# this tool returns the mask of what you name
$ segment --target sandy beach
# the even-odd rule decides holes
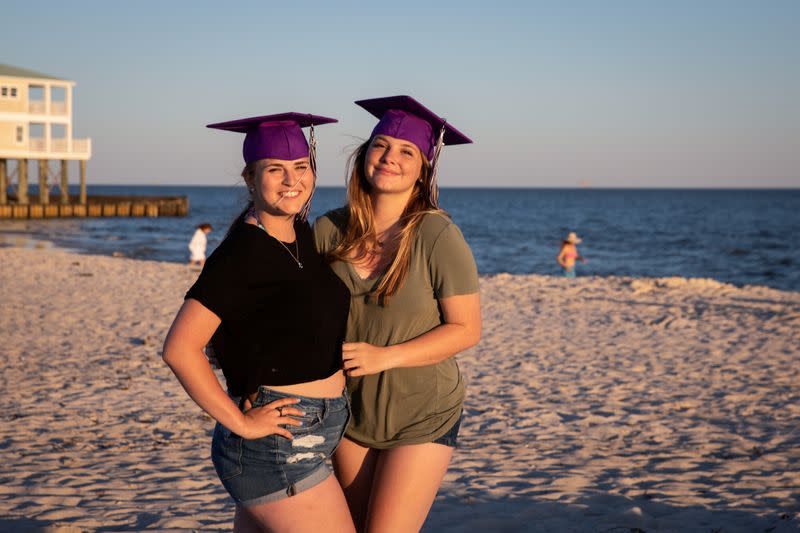
[[[484,334],[480,345],[458,356],[469,390],[461,443],[424,530],[432,532],[783,532],[800,531],[800,294],[761,287],[738,288],[711,280],[552,277],[499,275],[481,278]],[[211,420],[191,402],[160,358],[162,339],[197,272],[184,265],[75,254],[60,251],[0,248],[1,333],[0,531],[206,531],[231,529],[233,506],[216,477],[209,459]]]

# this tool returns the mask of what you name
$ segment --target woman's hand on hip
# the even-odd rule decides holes
[[[285,428],[281,427],[286,425],[301,426],[302,423],[288,415],[303,416],[304,412],[292,405],[298,403],[300,399],[292,398],[283,398],[257,408],[249,408],[249,399],[245,403],[245,410],[243,414],[245,419],[244,430],[241,436],[248,440],[260,438],[272,434],[279,435],[291,440],[293,435]]]
[[[387,348],[377,346],[363,342],[343,343],[342,348],[343,367],[348,376],[355,377],[378,373],[391,367],[390,361],[387,355]]]

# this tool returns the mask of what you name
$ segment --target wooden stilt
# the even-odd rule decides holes
[[[28,194],[28,176],[27,169],[28,167],[26,159],[20,159],[18,162],[18,204],[22,205],[26,205],[29,203]]]
[[[61,188],[60,203],[63,205],[69,204],[68,171],[68,160],[61,160],[61,171],[60,175],[61,179]]]
[[[39,190],[39,203],[43,205],[49,204],[49,193],[48,176],[49,170],[48,165],[48,161],[43,159],[38,161]]]
[[[8,186],[7,175],[7,163],[6,159],[0,159],[0,205],[4,205],[8,204],[7,191]]]
[[[80,198],[79,200],[80,204],[85,205],[87,204],[87,195],[86,178],[86,174],[87,160],[80,160]]]

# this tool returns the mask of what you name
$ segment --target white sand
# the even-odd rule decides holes
[[[757,287],[738,288],[710,280],[561,278],[501,275],[482,279],[484,335],[481,345],[459,356],[468,384],[467,411],[459,449],[424,530],[431,531],[631,532],[800,532],[800,294]],[[198,274],[182,265],[78,255],[57,251],[2,248],[0,252],[0,360],[3,364],[0,386],[0,531],[187,530],[227,530],[231,525],[233,507],[215,475],[209,457],[211,421],[190,401],[160,358],[161,342],[185,291]]]

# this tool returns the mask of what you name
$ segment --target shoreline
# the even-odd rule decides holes
[[[640,529],[649,532],[770,531],[782,533],[800,529],[800,293],[759,286],[740,287],[702,278],[579,277],[569,280],[557,276],[496,274],[481,277],[484,334],[480,345],[457,356],[468,389],[460,444],[423,531],[560,531],[589,532]],[[187,396],[160,358],[161,343],[185,292],[199,272],[184,264],[9,247],[0,249],[0,280],[4,300],[0,318],[3,360],[0,441],[0,529],[65,531],[124,530],[230,530],[234,510],[209,461],[211,422]]]
[[[0,248],[48,250],[81,256],[94,257],[103,257],[133,261],[149,262],[158,264],[187,265],[188,260],[184,262],[144,258],[131,257],[117,251],[107,254],[96,251],[65,247],[60,245],[55,240],[41,239],[31,235],[21,234],[16,234],[18,238],[14,239],[18,243],[8,243],[10,234],[0,232]],[[664,276],[592,275],[577,275],[575,279],[604,280],[619,280],[631,282],[638,280],[651,280],[660,284],[673,285],[683,283],[679,280],[684,280],[691,284],[695,283],[702,284],[710,283],[737,289],[762,289],[773,290],[790,293],[800,293],[800,289],[796,290],[790,290],[767,285],[751,284],[739,284],[716,279],[711,277]],[[479,274],[480,279],[489,279],[508,276],[518,278],[523,277],[562,278],[561,274],[525,273],[520,274],[504,272]]]

